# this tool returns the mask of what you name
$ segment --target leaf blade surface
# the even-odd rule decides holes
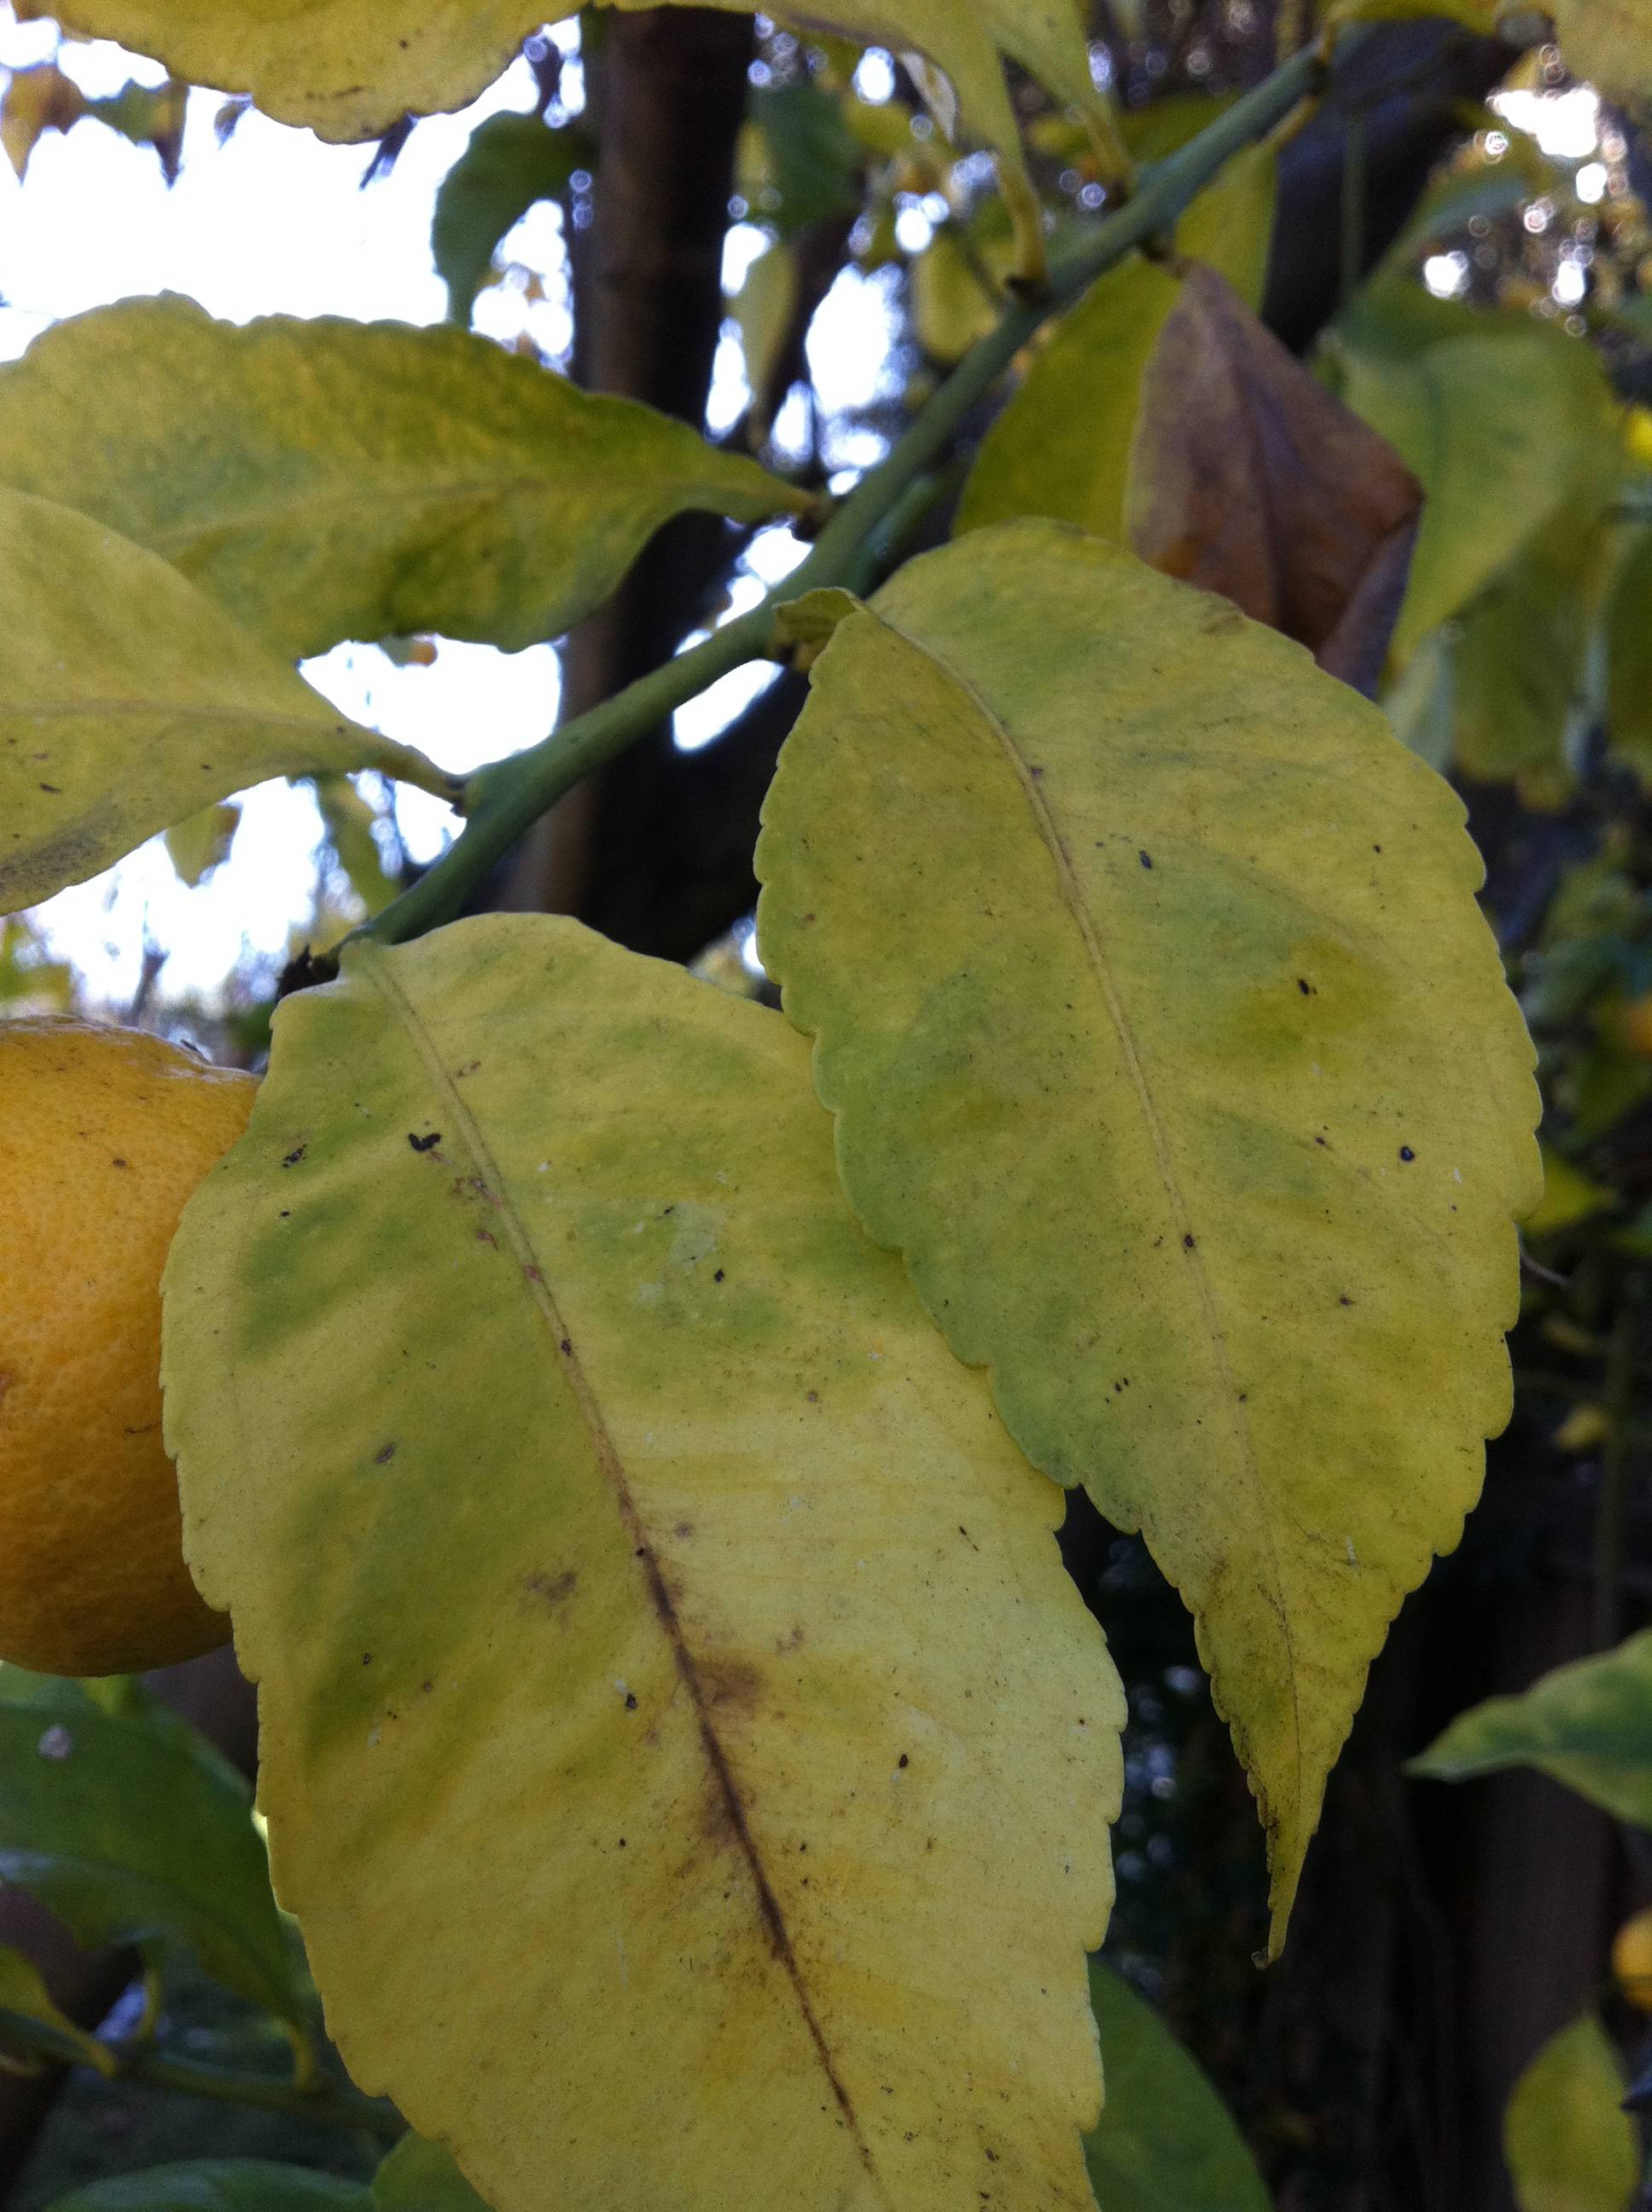
[[[77,507],[165,558],[273,647],[296,659],[343,641],[432,630],[516,650],[561,633],[610,593],[655,528],[688,507],[708,507],[750,523],[802,506],[803,497],[743,456],[720,453],[690,428],[632,401],[592,394],[463,329],[271,317],[239,326],[214,319],[189,301],[171,296],[118,304],[54,327],[0,377],[0,482]]]
[[[1625,1820],[1652,1828],[1652,1630],[1632,1636],[1615,1649],[1553,1668],[1520,1695],[1492,1698],[1458,1716],[1406,1771],[1438,1780],[1464,1780],[1521,1765],[1537,1768]]]
[[[877,1242],[903,1250],[920,1294],[963,1361],[990,1367],[999,1410],[1031,1460],[1145,1539],[1196,1614],[1203,1656],[1271,1838],[1277,1944],[1324,1784],[1391,1617],[1479,1493],[1484,1436],[1507,1420],[1509,1382],[1503,1339],[1519,1289],[1510,1215],[1540,1194],[1530,1048],[1473,895],[1480,874],[1456,799],[1394,740],[1381,716],[1280,637],[1097,540],[1032,521],[975,534],[915,563],[838,630],[813,670],[811,700],[782,754],[758,848],[760,945],[793,1022],[816,1037],[815,1070],[851,1202]]]
[[[264,1790],[278,1894],[298,1913],[334,2033],[358,2080],[383,2083],[500,2212],[540,2205],[550,2169],[568,2205],[949,2208],[986,2188],[1050,2207],[1088,2204],[1078,2132],[1093,2115],[1095,2056],[1079,1949],[1109,1891],[1102,1826],[1119,1784],[1117,1683],[1052,1546],[1053,1495],[1011,1448],[987,1402],[841,1207],[801,1044],[779,1018],[548,918],[495,916],[347,962],[342,983],[287,1000],[249,1137],[193,1201],[167,1267],[165,1383],[192,1563],[203,1584],[229,1594],[242,1662],[261,1682]],[[474,1869],[473,1908],[454,1900],[453,1856]]]
[[[0,489],[0,560],[7,574],[8,617],[0,641],[0,912],[20,909],[94,874],[148,837],[240,789],[276,775],[342,772],[370,766],[450,797],[447,780],[423,757],[352,724],[167,562],[68,507]]]

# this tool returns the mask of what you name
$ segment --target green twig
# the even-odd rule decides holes
[[[329,2085],[307,2089],[280,2079],[240,2074],[160,2057],[147,2050],[114,2043],[103,2045],[112,2066],[112,2076],[211,2100],[271,2112],[392,2140],[405,2133],[405,2123],[389,2104],[364,2097],[354,2090]],[[85,2063],[85,2054],[71,2036],[28,2016],[0,2008],[0,2044],[46,2061],[71,2066]]]
[[[942,384],[884,460],[866,475],[833,514],[806,560],[756,607],[525,751],[478,772],[469,787],[467,827],[424,876],[355,934],[384,943],[403,943],[447,921],[536,820],[584,777],[610,761],[677,708],[735,668],[776,652],[774,616],[779,605],[815,588],[847,583],[863,572],[864,550],[908,492],[951,448],[973,412],[1041,325],[1133,250],[1167,229],[1233,155],[1263,135],[1323,82],[1327,65],[1316,47],[1295,54],[1187,144],[1145,173],[1133,197],[1052,267],[1045,287],[1007,312]]]

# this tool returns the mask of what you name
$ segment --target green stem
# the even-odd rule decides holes
[[[390,2106],[350,2089],[327,2086],[305,2090],[287,2081],[239,2074],[160,2057],[143,2049],[113,2044],[104,2046],[116,2077],[210,2100],[276,2112],[393,2140],[405,2133],[405,2124]],[[72,2066],[86,2063],[84,2053],[71,2036],[28,2016],[0,2008],[0,2044],[51,2062]]]
[[[846,583],[860,573],[864,550],[913,487],[951,447],[972,413],[1042,325],[1133,250],[1165,231],[1235,153],[1261,137],[1322,82],[1327,66],[1316,47],[1293,55],[1193,139],[1145,173],[1133,196],[1051,268],[1047,286],[1009,311],[942,384],[884,459],[867,474],[835,511],[805,561],[752,610],[524,752],[481,770],[470,784],[470,817],[461,836],[417,882],[355,934],[385,943],[404,943],[449,919],[537,819],[586,775],[608,763],[707,686],[750,660],[774,656],[777,606],[812,589]]]

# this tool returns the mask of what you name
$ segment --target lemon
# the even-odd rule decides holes
[[[1612,1970],[1625,1998],[1642,2010],[1652,2012],[1652,1907],[1637,1912],[1621,1927],[1613,1944]]]
[[[160,1277],[185,1201],[246,1124],[256,1083],[141,1032],[51,1018],[0,1023],[0,1658],[40,1671],[86,1675],[146,1669],[189,1658],[225,1640],[228,1624],[199,1600],[184,1563],[175,1474],[161,1440]]]

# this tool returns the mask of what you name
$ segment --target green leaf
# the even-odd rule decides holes
[[[1528,1237],[1556,1234],[1620,1205],[1620,1194],[1611,1187],[1591,1179],[1563,1156],[1545,1146],[1542,1150],[1545,1180],[1543,1197],[1538,1206],[1526,1216],[1524,1228]]]
[[[749,101],[748,119],[751,157],[742,165],[741,184],[753,219],[770,224],[784,240],[818,222],[853,216],[860,210],[863,165],[862,153],[845,117],[843,102],[810,79],[755,90]]]
[[[799,276],[795,249],[785,240],[776,240],[755,258],[730,306],[740,335],[747,383],[757,404],[762,405],[789,331],[799,292]]]
[[[1412,300],[1407,284],[1377,287],[1356,317],[1345,321],[1339,359],[1340,397],[1390,441],[1424,486],[1427,501],[1392,651],[1395,665],[1403,665],[1427,633],[1464,607],[1569,501],[1597,500],[1619,464],[1618,405],[1594,347],[1515,315],[1495,316]]]
[[[1142,385],[1164,325],[1182,294],[1172,265],[1134,254],[1099,278],[1063,321],[982,441],[960,503],[959,533],[1019,516],[1043,515],[1122,543],[1127,482]],[[1253,307],[1260,299],[1272,224],[1277,163],[1271,149],[1257,146],[1240,155],[1190,208],[1177,231],[1177,245],[1188,257],[1212,265]]]
[[[49,2028],[76,2047],[82,2063],[107,2075],[115,2070],[115,2062],[108,2048],[61,2011],[52,1998],[33,1962],[14,1948],[0,1946],[0,2015],[9,2014]],[[3,2019],[0,2017],[0,2070],[18,2063],[6,2056],[7,2033]]]
[[[1518,2212],[1628,2212],[1641,2172],[1638,2130],[1620,2104],[1628,2085],[1617,2051],[1593,2014],[1585,2014],[1551,2038],[1520,2075],[1504,2114],[1503,2144]]]
[[[468,326],[475,301],[500,243],[532,205],[563,193],[574,172],[591,158],[591,141],[574,125],[552,129],[538,114],[513,112],[494,114],[477,126],[464,153],[446,175],[436,196],[432,224],[432,250],[436,269],[447,288],[449,319]]]
[[[187,300],[170,296],[103,308],[46,331],[20,364],[0,372],[0,481],[79,508],[161,555],[290,658],[319,653],[342,641],[431,630],[515,650],[559,634],[609,595],[654,530],[678,512],[703,507],[748,523],[803,507],[806,499],[745,458],[718,453],[690,428],[629,400],[589,395],[533,362],[458,328],[270,318],[240,325],[216,321]]]
[[[374,829],[380,815],[346,776],[317,777],[314,787],[317,803],[330,845],[340,867],[368,916],[381,912],[401,887],[398,879],[386,871]]]
[[[241,810],[238,804],[223,802],[203,809],[166,830],[167,854],[180,880],[190,889],[197,888],[209,873],[228,860],[240,819]]]
[[[446,2148],[410,2131],[381,2162],[371,2185],[371,2201],[375,2212],[488,2212],[483,2200],[471,2190]]]
[[[361,2185],[321,2172],[264,2160],[231,2158],[185,2162],[112,2176],[74,2190],[54,2201],[48,2212],[325,2212],[325,2208],[338,2208],[338,2212],[373,2212],[373,2200]]]
[[[250,95],[265,112],[284,122],[310,127],[325,140],[354,141],[380,136],[403,117],[462,108],[499,75],[544,15],[520,0],[470,0],[466,6],[434,8],[426,0],[264,0],[252,12],[237,0],[15,0],[20,21],[49,15],[64,28],[161,58],[179,78]]]
[[[1452,663],[1454,759],[1461,771],[1480,781],[1516,781],[1529,806],[1562,801],[1573,781],[1573,755],[1597,719],[1596,642],[1614,549],[1611,522],[1597,495],[1571,501],[1552,513],[1524,546],[1463,612],[1448,646]]]
[[[70,507],[0,489],[0,570],[6,577],[6,621],[0,627],[0,912],[19,909],[94,875],[147,838],[233,792],[272,776],[374,767],[449,797],[449,781],[423,757],[349,722],[167,562]]]
[[[850,1200],[877,1243],[902,1249],[920,1293],[963,1360],[990,1368],[1004,1420],[1033,1462],[1065,1485],[1082,1481],[1115,1525],[1138,1528],[1197,1617],[1200,1649],[1270,1835],[1277,1948],[1329,1770],[1399,1601],[1456,1536],[1481,1482],[1481,1439],[1508,1419],[1510,1380],[1501,1339],[1519,1304],[1514,1213],[1540,1195],[1531,1049],[1473,896],[1482,874],[1455,796],[1394,739],[1382,715],[1277,634],[1098,541],[1043,523],[982,532],[906,567],[872,606],[846,618],[813,668],[811,700],[782,752],[758,848],[760,945],[793,1022],[816,1036],[814,1070]]]
[[[210,1976],[295,2026],[304,2019],[285,1935],[270,1890],[263,1844],[252,1819],[251,1792],[242,1778],[190,1726],[132,1685],[120,1711],[94,1698],[81,1683],[0,1664],[0,1879],[28,1889],[59,1917],[82,1946],[177,1942],[190,1949]]]
[[[1612,584],[1606,617],[1607,668],[1606,727],[1612,750],[1633,764],[1643,780],[1652,783],[1652,528],[1635,532]]]
[[[1407,1772],[1430,1778],[1456,1782],[1515,1766],[1531,1766],[1548,1774],[1620,1819],[1652,1829],[1652,1633],[1651,1629],[1633,1636],[1613,1650],[1554,1668],[1519,1696],[1493,1698],[1457,1717],[1423,1754],[1409,1762]]]
[[[1090,1996],[1102,2050],[1107,2094],[1100,2122],[1086,2138],[1085,2153],[1090,2181],[1103,2212],[1268,2212],[1269,2200],[1252,2156],[1229,2112],[1202,2069],[1167,2028],[1154,2008],[1097,1958],[1090,1960]]]
[[[821,2206],[951,2212],[985,2192],[1054,2212],[1090,2206],[1079,2143],[1098,2099],[1080,1942],[1093,1945],[1110,1892],[1104,1827],[1120,1790],[1117,1680],[1053,1544],[1058,1497],[1029,1469],[913,1299],[899,1262],[867,1244],[842,1206],[802,1045],[777,1015],[544,915],[467,921],[392,952],[359,946],[336,985],[285,1001],[249,1133],[192,1200],[167,1263],[164,1378],[192,1565],[233,1613],[241,1662],[260,1683],[262,1782],[279,1895],[299,1915],[334,2034],[357,2081],[382,2085],[501,2212],[538,2212],[547,2189],[609,2212],[820,2212]]]

